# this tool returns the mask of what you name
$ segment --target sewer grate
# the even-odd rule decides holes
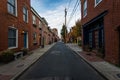
[[[116,77],[120,78],[120,73],[116,75],[118,76]]]

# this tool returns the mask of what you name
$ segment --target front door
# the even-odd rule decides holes
[[[26,31],[24,34],[24,48],[28,48],[28,35]]]
[[[39,38],[39,44],[41,47],[41,35]]]
[[[94,45],[95,49],[98,49],[99,47],[99,41],[98,30],[94,31]]]

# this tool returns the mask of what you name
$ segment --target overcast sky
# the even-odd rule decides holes
[[[75,25],[75,20],[76,22],[79,18],[80,20],[81,15],[80,14],[80,4],[78,7],[76,12],[72,18],[71,20],[70,18],[70,23],[69,20],[70,16],[73,10],[75,4],[77,0],[71,0],[71,3],[70,0],[31,0],[31,4],[33,8],[37,11],[40,16],[45,18],[46,19],[48,23],[51,28],[57,28],[58,30],[59,35],[60,37],[60,32],[62,28],[63,23],[65,22],[64,18],[65,14],[64,15],[65,6],[67,9],[67,13],[68,11],[67,15],[67,28],[69,31],[70,27],[73,27],[71,26]],[[69,25],[68,23],[69,22]]]

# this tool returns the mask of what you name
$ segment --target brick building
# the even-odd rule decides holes
[[[30,38],[30,31],[31,27],[29,26],[31,26],[30,21],[31,23],[31,13],[30,0],[11,0],[13,1],[9,0],[1,0],[0,3],[1,7],[0,5],[0,24],[2,24],[2,26],[0,28],[0,51],[4,50],[9,49],[19,50],[24,47],[25,48],[29,48],[30,46],[31,41]]]
[[[99,49],[103,49],[104,51],[104,53],[100,53],[104,55],[104,59],[112,63],[116,64],[120,64],[120,0],[81,0],[81,12],[82,14],[81,18],[83,31],[83,48],[87,45],[91,48],[95,50]]]
[[[42,23],[42,19],[36,11],[31,7],[31,14],[32,18],[31,27],[31,36],[30,37],[31,41],[30,46],[31,44],[31,49],[35,49],[39,47],[40,45],[41,47],[42,39],[42,26],[43,28]]]
[[[55,28],[52,29],[53,34],[54,38],[53,36],[53,41],[56,42],[59,40],[58,34],[58,30]]]
[[[7,49],[11,49],[15,51],[18,51],[22,49],[23,48],[29,48],[27,49],[31,50],[35,49],[43,45],[47,44],[51,41],[53,36],[52,35],[51,31],[49,30],[47,21],[44,20],[46,19],[41,18],[37,12],[32,8],[30,4],[30,0],[1,0],[0,3],[0,24],[2,24],[2,26],[0,28],[0,51],[6,50]]]

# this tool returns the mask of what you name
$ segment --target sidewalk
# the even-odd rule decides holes
[[[65,44],[68,46],[72,49],[79,55],[81,56],[79,57],[81,57],[91,66],[96,70],[103,76],[109,80],[120,80],[120,68],[117,67],[109,63],[98,57],[93,53],[90,55],[87,54],[90,52],[86,52],[82,51],[82,49],[78,46],[76,45],[78,44]]]
[[[27,69],[39,59],[41,55],[42,56],[48,49],[50,49],[54,44],[50,45],[47,45],[43,48],[39,48],[35,50],[31,51],[34,52],[30,55],[24,56],[24,57],[12,62],[8,63],[9,64],[0,65],[0,80],[13,80],[17,77],[23,72]]]

